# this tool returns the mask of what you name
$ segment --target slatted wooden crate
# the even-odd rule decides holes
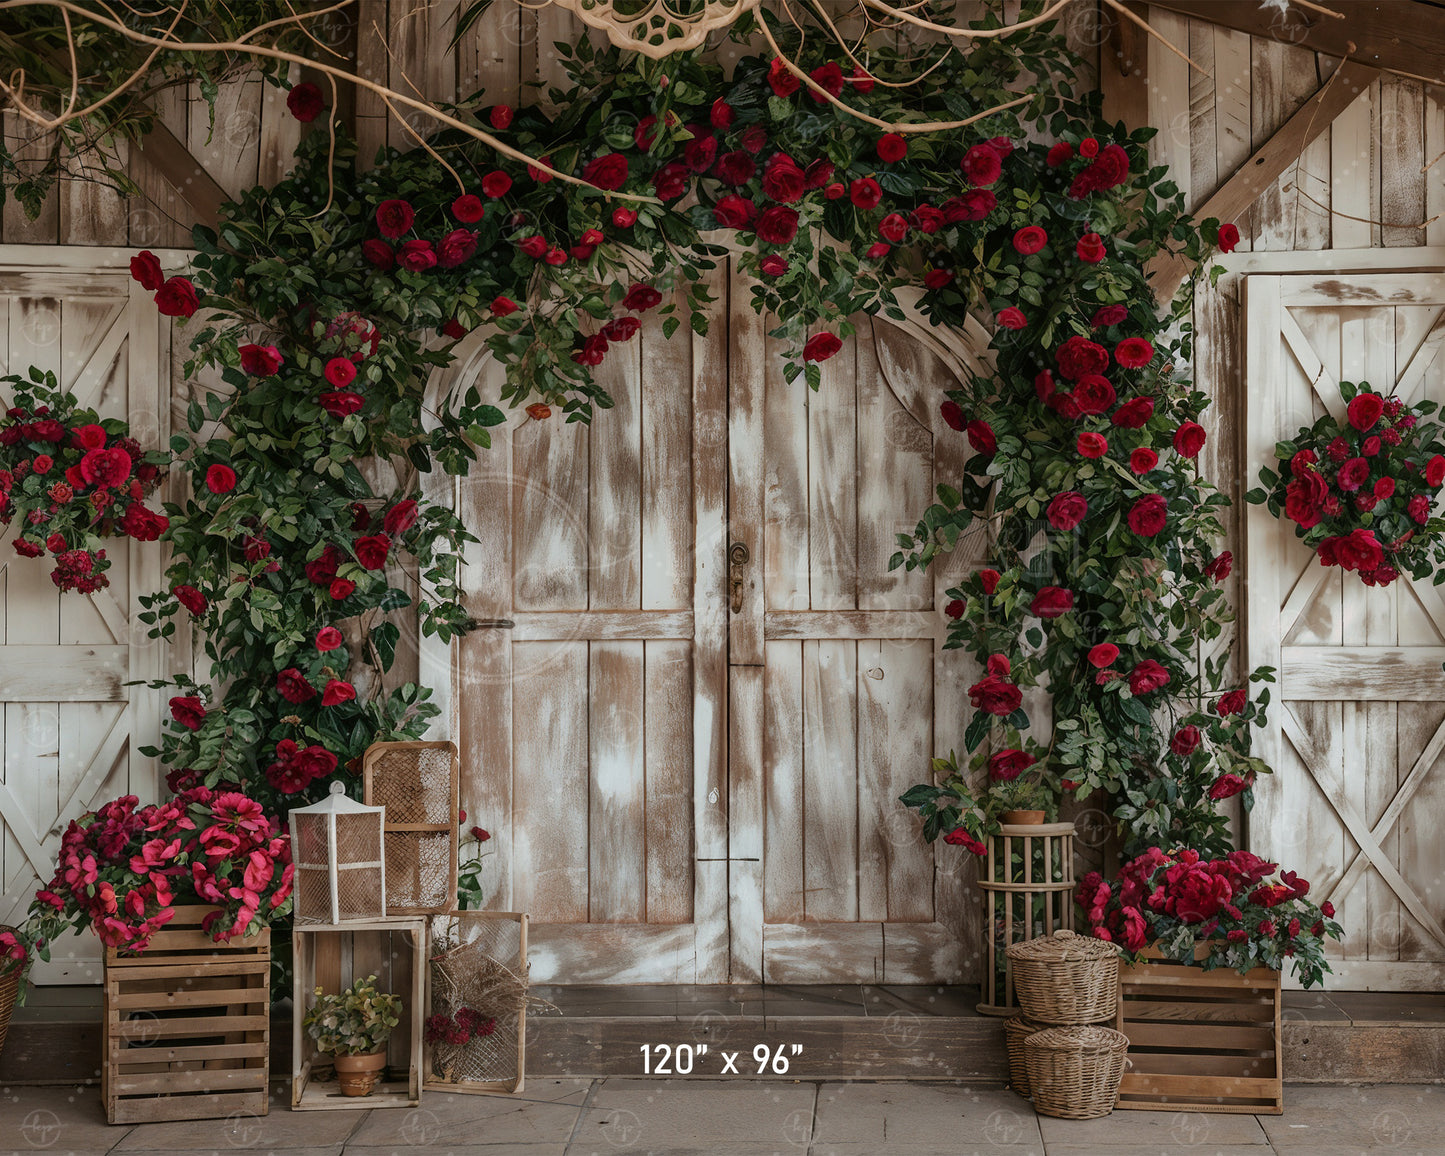
[[[242,1112],[262,1117],[268,1111],[270,931],[266,930],[228,945],[215,943],[199,926],[212,907],[180,906],[171,922],[153,937],[149,948],[140,955],[125,955],[112,948],[106,950],[104,1006],[105,1028],[102,1091],[108,1121],[112,1124],[219,1118]]]
[[[1128,1036],[1130,1065],[1121,1084],[1118,1109],[1260,1114],[1279,1114],[1283,1111],[1280,1042],[1280,972],[1260,967],[1243,976],[1228,968],[1209,971],[1165,960],[1153,953],[1150,962],[1120,968],[1120,1006],[1115,1027]]]

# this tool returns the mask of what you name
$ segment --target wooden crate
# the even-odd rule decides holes
[[[1129,1067],[1120,1086],[1119,1109],[1259,1114],[1279,1114],[1283,1111],[1280,1039],[1280,972],[1260,967],[1243,976],[1230,969],[1206,970],[1165,960],[1151,951],[1151,961],[1121,968],[1117,1029],[1129,1036]]]
[[[239,1113],[263,1116],[268,1111],[270,979],[271,955],[269,929],[227,945],[215,943],[199,926],[212,907],[177,906],[174,919],[152,938],[149,949],[137,956],[106,949],[104,964],[104,1050],[101,1092],[110,1124],[223,1118]]]
[[[427,921],[424,917],[390,918],[333,925],[297,926],[293,931],[293,1109],[308,1110],[346,1109],[359,1110],[383,1107],[416,1106],[421,1096],[426,973]],[[360,1098],[340,1095],[330,1057],[317,1051],[302,1022],[315,1000],[316,987],[331,995],[374,973],[378,978],[377,988],[403,997],[402,1019],[390,1038],[386,1072],[371,1094]]]

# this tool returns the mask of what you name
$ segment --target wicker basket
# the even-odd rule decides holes
[[[25,969],[22,965],[0,976],[0,1053],[3,1053],[4,1046],[12,1013],[17,1001]],[[0,925],[0,931],[16,932],[16,928],[7,925]]]
[[[1112,1019],[1117,1011],[1120,948],[1111,943],[1060,929],[1052,935],[1010,945],[1007,953],[1020,1006],[1026,1018],[1050,1025],[1084,1025]]]
[[[1068,1119],[1091,1119],[1108,1115],[1115,1107],[1126,1062],[1128,1038],[1118,1031],[1095,1026],[1080,1027],[1056,1027],[1028,1036],[1024,1042],[1026,1065],[1034,1108],[1039,1114]]]
[[[1035,1022],[1020,1015],[1007,1020],[1004,1025],[1010,1088],[1027,1100],[1031,1096],[1025,1056],[1024,1042],[1027,1037],[1047,1029],[1049,1025]]]

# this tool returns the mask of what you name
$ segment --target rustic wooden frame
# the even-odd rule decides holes
[[[101,1065],[102,1097],[109,1124],[125,1124],[221,1118],[240,1113],[263,1117],[268,1111],[271,950],[269,928],[229,944],[217,944],[199,925],[214,907],[183,904],[142,955],[126,955],[107,947],[104,964],[104,1052]]]
[[[1121,1082],[1117,1108],[1128,1110],[1275,1115],[1283,1113],[1280,972],[1259,967],[1244,975],[1223,967],[1210,971],[1164,959],[1158,951],[1150,948],[1148,962],[1120,968],[1119,1007],[1115,1027],[1130,1038],[1130,1065]],[[1196,947],[1196,959],[1202,959],[1210,950],[1207,944]]]
[[[428,939],[427,921],[421,917],[398,917],[333,926],[299,926],[293,929],[293,1059],[291,1107],[295,1110],[357,1110],[418,1105],[421,1096]],[[410,958],[410,975],[406,977],[402,1021],[389,1043],[387,1078],[370,1096],[348,1097],[321,1089],[318,1074],[328,1070],[329,1061],[310,1044],[303,1022],[318,986],[328,993],[338,992],[375,970],[379,975],[403,956]],[[404,952],[397,952],[392,937],[398,934],[412,938]],[[408,1072],[404,1081],[393,1076],[403,1057]]]
[[[394,864],[402,861],[399,850],[386,854],[387,844],[404,841],[406,836],[413,833],[424,835],[446,834],[449,840],[448,888],[442,904],[426,906],[406,906],[387,902],[385,910],[397,915],[445,914],[456,907],[459,864],[459,835],[458,831],[460,767],[457,745],[447,740],[374,743],[368,747],[363,757],[363,802],[374,807],[373,794],[376,770],[375,764],[381,755],[412,750],[448,750],[451,757],[450,801],[449,808],[450,822],[445,824],[408,823],[393,823],[388,815],[383,817],[382,845],[384,861],[389,860]],[[419,858],[415,863],[417,871],[422,870]],[[389,837],[394,834],[401,838],[394,840]]]
[[[525,1089],[526,1006],[524,1002],[518,1013],[517,1075],[515,1081],[445,1081],[432,1076],[432,1047],[423,1042],[423,1087],[428,1090],[445,1091],[468,1095],[490,1093],[519,1094]],[[525,976],[527,963],[528,939],[528,918],[527,913],[470,911],[453,910],[440,915],[444,918],[466,920],[510,920],[520,924],[520,940],[519,961]],[[429,964],[426,971],[426,1009],[430,1015],[433,991],[431,969]],[[433,955],[429,930],[427,952],[428,961]]]
[[[1060,929],[1073,930],[1073,893],[1076,887],[1073,864],[1074,823],[1053,823],[1032,825],[1003,825],[988,841],[988,850],[978,885],[984,893],[984,968],[980,1014],[1010,1016],[1021,1013],[1006,952],[1009,945],[1037,937],[1028,933],[1016,941],[1013,936],[1013,906],[1022,900],[1028,932],[1032,930],[1032,908],[1037,898],[1045,901],[1045,925],[1039,934],[1047,936]],[[1033,878],[1035,844],[1042,843],[1044,879]],[[1010,870],[1016,849],[1021,855],[1022,878],[1013,879]],[[999,942],[993,927],[1000,916],[1003,920],[1003,942]],[[1063,877],[1057,881],[1051,879],[1056,857]],[[998,976],[1001,969],[1004,974],[1003,990],[999,991]],[[1058,923],[1054,922],[1056,902],[1058,907]]]

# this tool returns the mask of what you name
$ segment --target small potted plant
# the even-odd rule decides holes
[[[371,1092],[385,1066],[387,1041],[400,1020],[402,1001],[398,995],[379,992],[376,987],[376,975],[356,981],[340,994],[324,994],[321,988],[315,989],[316,1001],[304,1018],[304,1025],[319,1051],[331,1055],[343,1096],[365,1096]]]
[[[1002,823],[1008,825],[1041,825],[1057,812],[1057,795],[1041,774],[1031,773],[1012,780],[992,783],[987,800],[989,812],[997,815]]]

